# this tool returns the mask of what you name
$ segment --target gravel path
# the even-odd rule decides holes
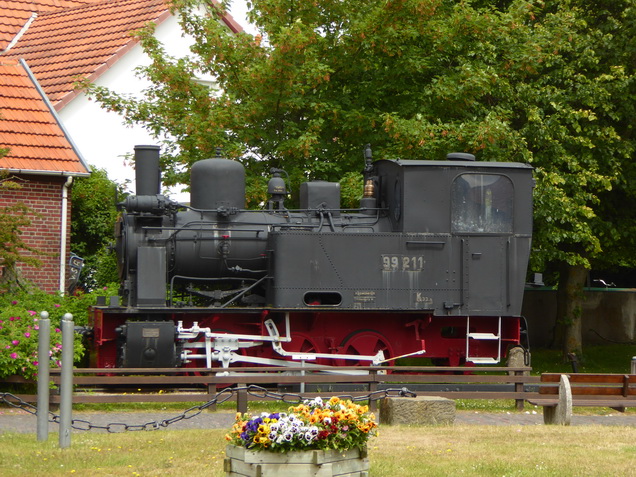
[[[501,413],[491,413],[468,411],[457,411],[455,424],[480,425],[514,425],[518,426],[537,425],[543,425],[543,418],[541,412],[532,411]],[[89,413],[78,412],[73,414],[73,420],[85,420],[94,425],[103,426],[114,423],[135,426],[140,426],[149,423],[160,422],[180,415],[180,412],[170,411],[164,412],[134,412],[118,413],[114,412],[100,413],[93,412]],[[214,412],[204,411],[189,419],[182,420],[169,425],[168,429],[174,430],[185,429],[229,429],[234,421],[235,412]],[[0,433],[9,431],[13,432],[36,433],[36,416],[21,410],[2,408],[0,412]],[[608,415],[574,415],[572,419],[572,426],[591,425],[636,426],[636,413],[624,414],[616,412]],[[49,431],[57,433],[59,426],[55,423],[49,423]],[[123,430],[123,425],[112,426],[116,430]],[[103,430],[95,430],[91,432],[107,432]]]

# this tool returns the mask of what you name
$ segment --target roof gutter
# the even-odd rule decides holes
[[[67,243],[68,203],[68,192],[73,180],[73,176],[68,176],[66,181],[62,187],[61,219],[60,250],[60,264],[59,287],[60,294],[64,295],[66,290],[66,255]]]
[[[90,172],[78,172],[58,171],[36,170],[26,169],[22,169],[2,168],[2,170],[14,174],[19,174],[40,175],[45,176],[78,177],[86,177],[90,176]]]

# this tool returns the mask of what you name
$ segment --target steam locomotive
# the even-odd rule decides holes
[[[268,187],[268,200],[261,210],[245,210],[245,170],[240,162],[219,158],[198,161],[191,168],[191,203],[180,204],[160,194],[159,147],[138,145],[135,149],[137,195],[125,198],[115,232],[122,299],[104,300],[92,310],[93,367],[220,367],[266,365],[383,365],[405,356],[429,357],[437,364],[498,363],[510,348],[522,342],[524,321],[520,314],[532,233],[532,167],[519,163],[477,162],[471,154],[452,153],[444,160],[372,160],[370,150],[365,148],[364,193],[356,210],[341,209],[339,183],[314,180],[300,185],[300,209],[286,208],[287,187],[280,170],[273,170]]]

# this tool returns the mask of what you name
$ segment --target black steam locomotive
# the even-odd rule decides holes
[[[414,160],[371,160],[369,149],[365,150],[364,191],[358,210],[341,209],[339,183],[314,181],[300,185],[300,210],[286,209],[287,187],[279,171],[274,171],[268,187],[269,199],[261,211],[245,210],[245,172],[240,162],[218,158],[199,161],[191,168],[191,203],[182,205],[160,195],[159,147],[139,145],[136,149],[137,195],[126,198],[116,233],[123,302],[114,299],[93,309],[94,367],[204,367],[240,365],[329,364],[387,364],[402,356],[418,355],[449,365],[499,362],[510,347],[521,343],[523,320],[520,314],[532,232],[532,167],[518,163],[476,162],[471,154],[454,153],[442,161]]]

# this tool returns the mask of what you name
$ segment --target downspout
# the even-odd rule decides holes
[[[60,267],[59,286],[59,290],[62,295],[65,294],[66,266],[67,257],[66,256],[67,229],[68,217],[68,191],[73,181],[73,176],[68,176],[67,179],[62,188],[62,199],[61,222],[60,256]]]

